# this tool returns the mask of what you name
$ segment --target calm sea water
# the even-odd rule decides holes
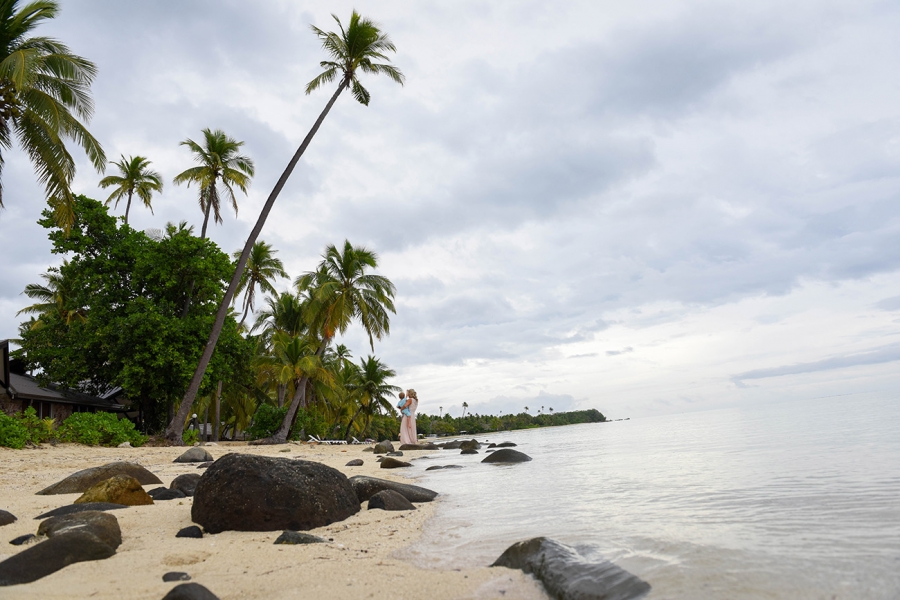
[[[423,567],[447,569],[490,564],[512,542],[544,534],[579,548],[584,554],[605,557],[654,585],[650,598],[842,598],[900,599],[900,401],[851,396],[746,408],[735,408],[659,417],[478,436],[480,441],[512,441],[535,460],[524,464],[504,466],[479,464],[484,455],[462,456],[452,450],[414,463],[420,469],[433,464],[462,464],[465,469],[428,471],[419,482],[442,493],[438,515],[428,523],[423,541],[404,551],[404,557]]]

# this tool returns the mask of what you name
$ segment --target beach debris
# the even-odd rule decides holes
[[[172,462],[179,463],[200,463],[213,461],[213,458],[208,451],[199,446],[190,448]]]
[[[401,451],[394,451],[387,453],[387,455],[385,456],[401,457],[403,456],[403,452]]]
[[[212,465],[214,461],[209,461],[198,464],[196,468],[199,469],[205,469]]]
[[[186,496],[193,496],[197,485],[201,479],[201,475],[192,473],[187,474],[183,474],[176,477],[169,486],[169,489],[181,491]]]
[[[18,520],[13,514],[9,512],[4,510],[0,510],[0,526],[4,526],[12,523]]]
[[[39,538],[33,534],[24,534],[26,535],[19,536],[8,542],[13,545],[22,545],[39,541]]]
[[[652,586],[636,576],[606,560],[590,561],[581,556],[575,549],[549,538],[540,537],[513,544],[490,566],[519,569],[541,581],[550,596],[562,600],[627,600],[640,598],[648,594]]]
[[[441,448],[434,443],[430,443],[408,444],[402,444],[399,448],[400,451],[409,450],[438,450]]]
[[[203,538],[203,533],[199,526],[189,526],[179,530],[176,535],[176,538],[194,538],[198,539]]]
[[[411,502],[431,502],[438,494],[438,493],[423,487],[361,475],[352,477],[349,480],[360,502],[365,502],[378,492],[388,489],[398,492]]]
[[[118,461],[104,465],[90,468],[79,471],[52,485],[38,492],[37,495],[48,495],[78,493],[82,493],[97,483],[117,475],[127,475],[136,479],[141,485],[162,484],[161,480],[155,475],[140,465],[122,461]]]
[[[180,490],[162,487],[158,487],[147,492],[150,497],[155,501],[163,501],[183,498],[187,496]]]
[[[121,448],[133,448],[133,447],[129,441],[126,441],[121,443],[116,447]]]
[[[228,454],[215,462],[203,475],[196,488],[191,512],[192,520],[211,534],[227,530],[249,531],[306,530],[343,520],[360,511],[360,503],[347,477],[335,469],[319,463],[304,460],[236,454]]]
[[[385,489],[373,495],[368,501],[367,510],[380,509],[389,511],[416,510],[415,506],[401,494],[393,490]]]
[[[77,504],[95,502],[106,502],[131,506],[153,504],[153,500],[143,488],[138,480],[128,475],[118,475],[99,482],[88,489],[78,498],[73,502]]]
[[[361,459],[353,459],[348,462],[347,462],[345,466],[362,466],[365,462]]]
[[[187,573],[183,572],[176,572],[168,572],[163,575],[162,579],[164,582],[183,581],[187,581],[191,580],[191,576]]]
[[[39,525],[37,535],[51,538],[72,531],[88,531],[113,549],[117,549],[122,542],[121,531],[116,516],[100,511],[84,511],[84,512],[48,518]]]
[[[473,439],[471,440],[462,441],[458,447],[462,450],[471,450],[469,449],[477,450],[481,448],[481,444],[476,440]]]
[[[380,468],[386,469],[401,468],[408,467],[412,466],[411,463],[401,461],[391,457],[386,457],[380,464]]]
[[[507,448],[503,448],[495,451],[484,458],[481,462],[484,463],[518,463],[532,461],[531,457],[521,452]]]
[[[473,448],[466,448],[461,450],[460,454],[462,455],[466,455],[479,454],[478,450],[477,450]]]
[[[177,585],[164,596],[162,600],[219,600],[218,597],[205,587],[197,583],[192,582]]]
[[[395,451],[392,444],[389,440],[384,440],[374,445],[373,450],[374,454],[384,454]]]
[[[88,511],[104,511],[128,508],[123,504],[104,502],[86,502],[88,503],[66,505],[39,515],[35,517],[35,521],[51,517],[78,513]]]
[[[274,542],[274,544],[297,545],[316,543],[325,543],[324,539],[313,535],[289,530],[285,530]]]

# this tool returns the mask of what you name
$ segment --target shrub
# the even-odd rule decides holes
[[[145,443],[147,438],[136,431],[132,422],[127,419],[119,419],[112,413],[99,412],[95,413],[75,413],[65,420],[57,432],[60,440],[66,442],[72,442],[90,445],[117,446],[122,443],[128,441],[134,446],[139,446]]]
[[[38,444],[46,441],[54,437],[55,421],[51,418],[39,419],[34,407],[29,407],[22,413],[20,413],[15,416],[26,430],[27,434],[27,440],[34,444]]]
[[[28,438],[28,431],[20,420],[9,416],[0,410],[0,446],[17,449],[23,448]]]
[[[269,404],[262,404],[257,410],[253,417],[253,422],[246,432],[250,439],[259,439],[271,436],[278,428],[281,424],[288,410],[288,406],[280,408]]]
[[[191,446],[199,440],[199,430],[190,429],[188,430],[184,430],[182,436],[183,442],[187,445],[191,445]]]

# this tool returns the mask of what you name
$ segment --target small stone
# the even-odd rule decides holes
[[[76,504],[92,502],[108,502],[116,504],[123,504],[128,506],[145,505],[153,504],[153,500],[134,477],[126,475],[117,475],[94,485],[73,502]]]
[[[18,519],[13,514],[9,512],[4,510],[0,510],[0,526],[4,526],[13,523]]]
[[[116,447],[120,448],[131,448],[133,447],[130,442],[126,441],[124,442],[123,442]]]
[[[478,450],[477,450],[473,448],[467,448],[462,450],[461,450],[460,454],[462,455],[466,455],[479,454]]]
[[[296,545],[316,543],[323,543],[326,541],[319,537],[313,535],[294,531],[286,530],[273,542],[276,544]]]
[[[181,492],[186,496],[193,496],[197,485],[201,479],[201,475],[191,473],[177,476],[170,484],[169,488],[173,490],[177,490]]]
[[[176,535],[177,538],[202,538],[203,536],[202,530],[197,526],[188,526],[178,531]]]
[[[198,447],[193,447],[174,460],[175,463],[199,463],[213,461],[213,457],[205,449]]]
[[[163,598],[163,600],[219,600],[218,597],[205,587],[197,583],[192,582],[180,584],[168,592]]]
[[[164,582],[183,581],[187,581],[191,580],[190,575],[184,572],[168,572],[163,575],[162,579]]]
[[[345,466],[362,466],[365,462],[361,459],[354,459],[347,462]]]
[[[392,451],[394,452],[390,452],[385,456],[401,457],[403,456],[403,452],[399,451]]]
[[[412,510],[417,509],[414,505],[402,495],[394,490],[387,489],[374,494],[368,501],[368,510],[379,509],[391,511]]]
[[[175,489],[171,489],[163,487],[155,488],[148,492],[148,494],[154,501],[163,501],[183,498],[187,496],[182,491]]]
[[[66,505],[39,515],[34,519],[36,520],[88,511],[104,511],[128,508],[125,504],[120,504],[104,502],[85,502],[87,503]]]
[[[38,537],[33,534],[24,534],[26,535],[19,536],[8,542],[13,545],[21,545],[38,541]]]
[[[289,448],[285,448],[280,450],[279,451],[279,452],[286,453],[291,451],[291,449]]]
[[[381,463],[380,468],[387,469],[400,468],[409,467],[412,465],[407,462],[401,461],[391,457],[386,457]]]

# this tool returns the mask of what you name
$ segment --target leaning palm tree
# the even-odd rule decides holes
[[[64,44],[52,38],[29,36],[41,22],[56,17],[59,7],[55,0],[37,0],[20,8],[18,0],[0,0],[0,173],[4,163],[3,153],[11,148],[14,136],[33,163],[39,182],[44,186],[48,202],[53,209],[58,225],[67,231],[74,221],[74,197],[70,188],[75,172],[75,162],[65,146],[64,139],[69,139],[81,146],[96,169],[101,172],[105,169],[106,158],[100,144],[87,130],[81,121],[88,121],[94,110],[89,88],[97,72],[96,66],[85,58],[72,54]],[[0,182],[0,207],[2,203],[2,182]]]
[[[104,178],[99,182],[101,188],[116,187],[106,201],[107,207],[114,199],[116,209],[121,198],[127,197],[127,201],[124,222],[128,224],[128,217],[133,197],[135,193],[145,206],[153,212],[151,201],[153,192],[162,192],[163,182],[160,174],[149,169],[150,162],[147,158],[140,156],[134,156],[127,159],[122,155],[120,161],[110,163],[119,168],[121,175],[111,175]]]
[[[238,325],[242,327],[249,313],[254,308],[256,288],[262,291],[273,295],[277,293],[271,282],[278,277],[288,277],[281,260],[274,256],[277,252],[271,246],[263,241],[259,241],[254,244],[250,256],[236,292],[236,296],[242,292],[246,291],[243,304],[243,315]],[[240,251],[233,253],[236,259],[240,257]]]
[[[340,29],[340,33],[326,32],[314,26],[312,28],[331,60],[321,62],[320,66],[326,69],[306,85],[307,95],[325,84],[339,78],[338,87],[291,159],[269,196],[245,244],[230,284],[223,297],[206,345],[182,402],[182,406],[189,406],[198,392],[207,367],[224,324],[228,309],[234,296],[252,247],[258,237],[275,202],[295,167],[339,96],[346,88],[351,87],[354,99],[367,106],[370,100],[370,94],[359,82],[357,73],[384,74],[402,86],[404,77],[400,70],[390,64],[386,52],[396,52],[396,48],[387,35],[382,32],[377,24],[353,11],[346,30],[337,17],[332,14]],[[166,438],[169,443],[180,445],[185,413],[181,419],[173,418],[166,430]]]
[[[221,130],[213,131],[207,128],[203,130],[204,140],[203,146],[191,139],[184,140],[181,145],[186,146],[191,150],[198,165],[180,173],[173,180],[175,184],[197,184],[199,188],[199,204],[204,216],[200,239],[205,239],[209,217],[211,213],[216,223],[223,223],[220,200],[222,196],[229,200],[237,216],[238,206],[232,186],[236,186],[245,193],[255,172],[254,164],[251,159],[238,153],[243,143],[228,136]]]

